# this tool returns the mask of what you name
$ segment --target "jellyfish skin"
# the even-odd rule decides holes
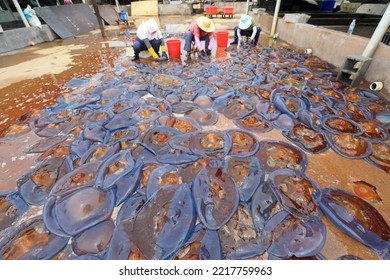
[[[231,158],[227,157],[225,160],[223,168],[224,173],[229,174],[235,182],[239,193],[241,202],[247,202],[250,200],[257,189],[260,186],[264,183],[265,176],[265,172],[257,158],[251,157],[247,159],[243,159]],[[236,177],[238,174],[241,178]]]
[[[78,138],[74,140],[73,140],[69,148],[72,154],[76,156],[81,158],[91,146],[93,142],[91,140],[87,140],[82,138]]]
[[[329,146],[327,142],[323,133],[317,131],[313,129],[308,126],[298,123],[293,128],[288,131],[282,131],[282,135],[295,144],[307,152],[312,154],[316,154],[324,152],[328,150]]]
[[[97,254],[103,252],[107,247],[112,237],[115,226],[114,220],[109,219],[89,228],[75,236],[72,241],[72,249],[74,253],[78,255],[93,254]]]
[[[26,202],[22,197],[19,192],[13,192],[3,195],[0,192],[0,232],[8,227],[28,210],[29,206]]]
[[[192,133],[180,134],[175,136],[171,138],[168,142],[169,147],[173,148],[173,149],[181,151],[186,154],[189,155],[193,155],[193,153],[191,149],[191,139],[198,133],[194,132]]]
[[[219,237],[217,231],[211,230],[206,229],[202,224],[197,224],[188,240],[187,240],[173,257],[173,259],[178,260],[222,260],[222,250]]]
[[[190,140],[190,146],[192,153],[205,157],[216,158],[224,158],[228,154],[232,147],[232,140],[228,133],[225,131],[210,130],[212,131],[201,131],[194,135]]]
[[[131,155],[130,150],[125,150],[115,154],[108,158],[103,162],[99,168],[95,182],[95,186],[104,190],[111,188],[114,184],[133,169],[135,164],[132,156]]]
[[[326,115],[321,119],[322,127],[327,131],[334,134],[349,133],[355,136],[361,135],[364,131],[362,127],[356,122],[350,119],[345,118],[335,115]]]
[[[141,174],[144,164],[142,160],[138,160],[135,164],[134,168],[114,183],[113,188],[115,189],[116,193],[116,206],[118,206],[129,197],[136,191],[140,184],[141,178]]]
[[[227,133],[230,137],[232,141],[232,146],[229,152],[230,156],[247,158],[248,157],[253,155],[258,151],[259,147],[259,143],[256,137],[252,133],[248,132],[238,129],[231,129],[227,131]]]
[[[31,205],[42,205],[49,194],[53,186],[58,179],[60,174],[61,168],[64,162],[64,158],[55,157],[47,159],[43,162],[34,170],[24,175],[17,181],[17,185],[19,192],[25,201]]]
[[[318,196],[320,189],[317,183],[302,172],[289,169],[279,169],[269,174],[268,181],[270,189],[272,190],[285,211],[298,218],[306,220],[314,216],[320,216],[321,213],[314,197]]]
[[[138,128],[134,126],[127,126],[126,128],[122,128],[108,131],[103,141],[104,144],[112,145],[114,143],[119,141],[128,140],[133,140],[137,138],[139,133]]]
[[[80,164],[83,165],[90,162],[102,161],[106,159],[119,151],[120,143],[116,143],[112,145],[100,144],[100,143],[96,145],[91,145],[89,149],[82,155],[80,160]]]
[[[187,240],[195,225],[196,215],[189,185],[185,184],[168,186],[157,191],[143,206],[138,213],[135,219],[133,233],[135,244],[143,255],[148,259],[170,259],[175,253]]]
[[[262,255],[265,251],[260,241],[260,235],[253,222],[252,214],[248,204],[244,203],[240,203],[235,213],[225,225],[218,230],[218,234],[220,238],[224,258],[236,260],[237,259],[248,259]]]
[[[109,218],[111,215],[115,205],[115,195],[113,190],[104,191],[96,188],[89,187],[85,187],[74,192],[62,197],[58,197],[55,203],[54,208],[55,214],[57,218],[58,225],[62,228],[64,232],[70,236],[74,236],[92,226]]]
[[[269,186],[268,181],[265,181],[262,185],[258,187],[252,198],[251,203],[251,210],[254,224],[259,232],[263,230],[265,224],[272,215],[274,209],[278,202],[276,197],[272,191]]]
[[[266,223],[262,232],[261,241],[262,244],[269,254],[281,259],[287,259],[293,257],[308,257],[318,255],[323,247],[326,239],[326,228],[321,219],[317,217],[304,221],[294,217],[285,211],[280,211],[271,217]]]
[[[156,161],[162,164],[182,165],[189,164],[194,162],[199,159],[199,156],[197,155],[191,155],[183,153],[176,153],[172,154],[165,154],[157,155],[156,157]]]
[[[141,207],[145,204],[146,200],[147,200],[145,195],[144,194],[134,193],[132,196],[128,197],[120,207],[118,214],[116,218],[116,224],[120,224],[122,221],[130,219],[135,219],[136,216]]]
[[[232,92],[234,93],[229,93],[219,97],[214,100],[212,106],[213,109],[223,114],[230,119],[240,119],[250,114],[255,110],[255,106],[252,103],[246,96],[241,93],[237,92]],[[245,108],[243,111],[243,106]]]
[[[173,165],[163,165],[153,170],[151,174],[147,183],[146,192],[146,197],[149,199],[156,192],[160,189],[165,187],[169,185],[176,185],[181,184],[182,179],[181,178],[181,168],[177,166]]]
[[[69,239],[68,237],[61,237],[47,231],[47,230],[41,216],[36,216],[24,222],[10,232],[4,239],[0,241],[0,260],[47,260],[52,258],[65,248],[68,243]]]
[[[94,123],[89,121],[90,122],[87,122],[82,133],[82,135],[85,140],[89,140],[98,142],[103,143],[106,136],[108,132],[102,125]]]
[[[58,220],[55,207],[56,207],[56,202],[57,198],[54,196],[49,196],[44,205],[42,217],[43,217],[43,221],[47,229],[52,233],[58,236],[65,237],[69,237],[69,236],[61,227],[58,222]]]
[[[306,154],[299,148],[291,144],[282,141],[268,140],[259,141],[260,146],[258,152],[254,155],[257,157],[267,173],[283,168],[288,168],[305,172],[308,164],[308,160]]]
[[[209,230],[217,230],[227,223],[236,211],[239,203],[239,193],[235,183],[231,177],[227,174],[222,172],[221,168],[207,168],[207,167],[200,170],[193,182],[192,189],[196,210],[201,221]]]
[[[354,136],[350,134],[346,133],[338,134],[333,134],[325,132],[324,134],[329,145],[336,153],[343,157],[353,159],[360,159],[369,157],[373,151],[372,147],[372,143],[358,136]]]
[[[94,185],[99,168],[102,162],[98,161],[99,162],[93,162],[82,165],[65,175],[58,180],[56,182],[52,188],[49,194],[51,196],[56,195],[64,195],[72,192],[75,190],[80,189],[86,186],[92,186]]]
[[[31,153],[42,153],[47,151],[54,147],[56,145],[67,140],[68,136],[69,135],[59,135],[49,138],[45,138],[36,143],[30,147],[26,150],[26,153],[30,154]]]
[[[116,115],[103,127],[109,131],[113,131],[118,129],[122,129],[128,127],[128,126],[133,124],[131,117],[126,116],[125,114],[120,114],[120,113]],[[130,110],[132,109],[127,109]]]
[[[379,212],[371,204],[349,192],[332,187],[321,189],[321,193],[315,198],[319,201],[320,209],[324,212],[331,222],[348,235],[375,251],[381,253],[385,253],[389,250],[390,244],[390,227]]]
[[[155,154],[159,154],[159,151],[168,145],[169,140],[178,135],[179,135],[183,134],[181,132],[175,129],[168,127],[155,125],[150,128],[146,131],[142,137],[142,142],[145,148],[149,149],[151,152]]]
[[[108,260],[144,260],[146,259],[140,250],[136,245],[134,241],[133,228],[134,230],[134,219],[125,219],[116,225],[114,232],[110,241],[110,243],[104,258]]]

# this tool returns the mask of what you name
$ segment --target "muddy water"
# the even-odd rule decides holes
[[[56,103],[56,99],[62,94],[69,92],[70,90],[66,88],[66,84],[72,77],[89,77],[105,68],[109,68],[114,66],[114,62],[121,53],[123,53],[123,49],[115,48],[109,48],[107,44],[102,44],[103,40],[99,33],[94,32],[90,34],[43,44],[9,54],[0,56],[0,130],[9,126],[13,121],[33,108],[38,109],[49,107]],[[118,38],[120,30],[108,30],[108,37],[106,40]]]
[[[110,40],[117,41],[126,40],[119,29],[113,29],[108,32],[109,39],[103,41],[99,33],[95,33],[66,40],[45,44],[4,56],[0,56],[0,130],[9,126],[19,117],[31,109],[42,109],[54,105],[56,98],[72,90],[66,88],[66,83],[73,77],[91,77],[95,74],[114,67],[117,59],[124,56],[125,48],[110,48],[109,43],[101,44]],[[315,180],[322,188],[330,186],[352,191],[351,182],[363,180],[375,186],[383,201],[373,205],[390,225],[390,196],[389,175],[361,160],[353,160],[344,158],[329,150],[325,153],[314,155],[308,155],[309,163],[306,174]],[[36,155],[28,155],[24,152],[29,146],[37,142],[39,138],[31,132],[14,141],[0,143],[0,172],[3,176],[0,182],[0,191],[16,190],[16,181],[22,175],[35,166]],[[327,227],[327,237],[325,245],[321,253],[328,259],[335,259],[343,255],[350,254],[366,259],[378,259],[379,257],[366,247],[343,233],[324,217],[323,220]],[[224,130],[235,127],[231,121],[219,114],[220,118],[216,125],[209,127],[204,127],[204,130],[217,129]],[[264,140],[269,139],[287,141],[279,131],[274,130],[263,134],[256,134],[257,140]],[[221,49],[215,49],[214,54],[217,59],[226,59],[230,55]],[[260,42],[264,45],[275,45],[281,43],[262,36]]]
[[[115,62],[124,52],[124,48],[109,48],[107,41],[112,40],[127,40],[123,33],[124,27],[107,29],[107,38],[103,39],[100,33],[95,31],[88,34],[62,40],[37,45],[33,47],[1,55],[0,60],[0,131],[14,123],[21,116],[33,109],[43,109],[55,105],[58,97],[73,90],[66,87],[67,82],[74,77],[81,78],[89,78],[100,71],[114,67]],[[36,155],[25,153],[26,148],[37,142],[39,138],[33,133],[29,133],[14,141],[8,142],[0,142],[0,172],[2,176],[0,183],[0,192],[16,189],[16,181],[25,173],[35,166]]]

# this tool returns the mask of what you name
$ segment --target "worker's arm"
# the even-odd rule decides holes
[[[154,59],[160,58],[159,57],[157,53],[156,53],[150,43],[149,38],[148,40],[147,38],[143,40],[148,50],[151,54]]]

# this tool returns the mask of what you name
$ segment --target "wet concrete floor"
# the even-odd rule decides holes
[[[106,30],[108,37],[102,40],[99,30],[80,36],[64,40],[57,40],[53,42],[41,44],[22,50],[0,55],[0,131],[13,124],[15,120],[32,109],[42,109],[55,105],[58,97],[72,90],[66,88],[67,82],[74,77],[83,78],[89,78],[99,72],[104,73],[104,69],[111,69],[119,59],[123,58],[130,63],[132,49],[128,47],[131,36],[136,32],[122,25],[118,27],[108,27]],[[363,160],[354,160],[343,158],[335,153],[330,149],[325,153],[314,155],[308,155],[309,163],[306,174],[315,180],[322,188],[330,186],[352,191],[352,181],[363,180],[375,186],[383,202],[373,205],[390,225],[390,178],[388,174],[370,165]],[[10,142],[0,142],[0,173],[2,177],[0,181],[0,193],[16,189],[16,180],[35,166],[34,161],[37,156],[25,153],[26,148],[37,142],[39,138],[31,132],[18,139]],[[360,243],[349,237],[334,226],[324,216],[324,221],[328,229],[327,240],[321,253],[328,259],[335,259],[342,255],[350,254],[366,259],[380,259],[377,255]],[[161,26],[166,26],[179,33],[168,32],[169,38],[181,38],[182,28],[191,22],[191,18],[184,19],[180,17],[159,18]],[[232,39],[233,27],[238,21],[239,15],[231,20],[216,20],[216,30],[229,30]],[[268,133],[256,135],[258,140],[273,139],[286,141],[279,131],[275,130]],[[270,38],[263,33],[259,42],[263,45],[279,45],[284,43]],[[215,128],[224,129],[235,127],[230,120],[221,117]],[[212,52],[216,59],[224,59],[229,58],[230,54],[224,50],[216,49]],[[144,19],[138,18],[134,21],[138,24]]]

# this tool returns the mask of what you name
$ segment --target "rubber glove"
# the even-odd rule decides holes
[[[158,54],[154,51],[153,47],[149,48],[148,51],[153,55],[151,56],[155,59],[159,58]]]
[[[206,54],[204,50],[203,49],[200,53],[199,58],[204,59],[204,60],[207,59]]]
[[[211,55],[211,50],[207,49],[206,51],[206,55],[209,56]]]

